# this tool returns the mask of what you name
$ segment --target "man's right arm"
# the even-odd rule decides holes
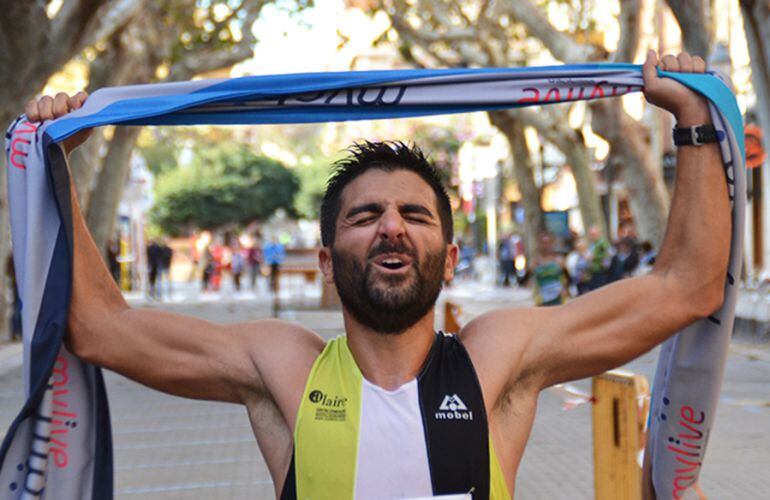
[[[218,325],[199,319],[152,309],[132,309],[126,302],[105,265],[102,257],[88,231],[75,194],[72,188],[73,246],[73,286],[68,322],[66,345],[72,353],[88,362],[110,369],[155,389],[185,397],[242,403],[264,394],[277,395],[277,374],[287,371],[280,383],[301,386],[304,366],[310,367],[314,358],[324,345],[321,339],[302,327],[275,320],[258,321],[242,324]],[[60,98],[61,94],[54,99],[46,98],[31,102],[26,109],[27,116],[32,122],[55,118],[81,106],[85,96],[81,100]],[[88,134],[81,134],[79,139],[64,146],[69,151],[85,139]],[[296,385],[287,379],[297,376]]]

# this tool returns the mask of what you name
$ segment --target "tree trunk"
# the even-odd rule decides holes
[[[658,249],[664,235],[669,207],[669,200],[661,172],[661,159],[652,157],[650,146],[650,133],[648,129],[626,114],[622,107],[622,101],[618,99],[597,101],[592,104],[592,128],[612,145],[612,154],[622,166],[622,173],[629,195],[631,208],[640,239],[649,241]]]
[[[516,109],[508,111],[509,115],[514,116],[527,125],[534,127],[546,140],[556,146],[565,156],[572,169],[578,195],[579,207],[585,229],[595,225],[600,228],[603,234],[607,236],[606,225],[596,188],[594,175],[590,168],[590,157],[581,132],[571,128],[568,124],[566,115],[557,114],[544,110],[535,111],[523,109]]]
[[[544,228],[544,218],[541,205],[541,194],[534,181],[534,166],[526,143],[523,125],[505,112],[488,112],[491,123],[504,134],[509,143],[513,159],[513,169],[516,182],[521,193],[525,216],[525,248],[530,258],[535,254],[537,247],[537,236]]]
[[[602,234],[609,236],[605,219],[602,212],[599,196],[596,187],[595,175],[591,170],[591,163],[589,154],[580,131],[573,131],[573,137],[567,136],[567,144],[560,148],[567,158],[567,162],[571,167],[577,190],[580,211],[585,229],[595,226],[601,229]]]
[[[87,214],[87,225],[98,248],[103,251],[114,227],[115,218],[124,186],[130,172],[130,157],[141,129],[141,127],[116,127],[114,135],[103,163],[103,167],[92,195]]]
[[[770,136],[770,9],[767,2],[755,0],[741,0],[740,4],[743,17],[746,37],[750,55],[753,87],[757,95],[757,110],[761,126],[766,138]],[[765,139],[765,146],[767,149],[767,139]]]
[[[6,267],[5,264],[11,251],[10,231],[8,207],[6,155],[2,153],[0,160],[0,278],[0,283],[3,283],[0,287],[0,343],[2,343],[10,338],[9,322],[10,316],[10,305],[5,298],[9,296],[9,288],[11,281],[5,274]],[[7,113],[0,113],[0,123],[2,123],[3,131],[8,126],[14,115]]]
[[[711,24],[707,13],[708,9],[704,4],[706,0],[667,0],[666,2],[676,18],[681,30],[682,35],[683,49],[692,55],[696,55],[701,56],[704,60],[708,60],[712,36],[711,29]]]

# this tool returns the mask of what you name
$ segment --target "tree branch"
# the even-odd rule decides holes
[[[214,49],[202,50],[198,48],[193,52],[187,52],[182,59],[171,66],[169,80],[177,81],[189,79],[200,74],[232,66],[250,57],[253,53],[253,48],[256,38],[252,31],[252,26],[259,16],[262,8],[266,3],[262,0],[256,0],[250,1],[246,0],[239,8],[246,13],[242,28],[243,39],[232,47],[231,51],[226,51]]]
[[[698,55],[707,60],[710,52],[711,38],[712,34],[705,15],[706,9],[703,0],[666,0],[666,2],[676,18],[681,30],[684,49],[692,55]]]
[[[638,50],[640,30],[641,15],[640,17],[641,4],[640,0],[620,0],[620,13],[618,21],[620,30],[620,38],[617,49],[612,56],[612,62],[632,62]]]
[[[147,0],[116,0],[100,7],[100,12],[92,19],[86,30],[87,36],[80,41],[79,50],[80,50],[109,38],[128,23],[139,11],[146,4]]]
[[[594,46],[580,43],[572,36],[556,29],[543,14],[541,9],[536,6],[529,0],[509,0],[500,2],[500,7],[509,13],[517,20],[526,26],[529,33],[540,40],[555,58],[566,63],[575,63],[604,58],[604,54]]]

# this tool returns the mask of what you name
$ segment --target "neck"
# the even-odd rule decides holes
[[[370,382],[387,390],[393,390],[415,378],[421,369],[434,340],[434,313],[433,309],[416,323],[403,332],[396,334],[384,334],[378,333],[358,322],[343,308],[343,314],[349,349],[364,377]]]

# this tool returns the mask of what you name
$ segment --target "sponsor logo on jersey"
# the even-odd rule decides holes
[[[473,414],[457,394],[447,394],[444,398],[435,415],[435,420],[473,420]]]
[[[346,418],[346,405],[348,401],[348,397],[330,395],[326,394],[319,390],[312,390],[308,396],[310,402],[316,405],[315,420],[330,421],[344,421]]]

